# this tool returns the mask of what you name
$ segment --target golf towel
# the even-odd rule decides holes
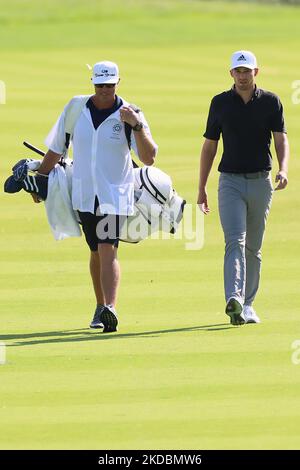
[[[81,236],[81,231],[77,219],[76,214],[72,207],[71,194],[72,172],[72,168],[66,164],[65,168],[57,164],[54,169],[49,173],[48,190],[47,198],[45,201],[45,205],[48,221],[55,239],[60,240],[71,237]]]

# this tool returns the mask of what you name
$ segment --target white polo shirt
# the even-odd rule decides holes
[[[109,214],[130,215],[134,214],[134,180],[133,167],[125,131],[124,124],[120,118],[120,108],[112,114],[95,129],[93,123],[89,109],[85,105],[75,125],[73,139],[73,167],[72,190],[72,201],[73,209],[85,212],[94,212],[95,197],[97,196],[99,201],[101,214]],[[66,107],[46,139],[46,143],[49,149],[58,154],[63,153],[65,146],[65,130],[64,125]],[[144,124],[146,132],[150,135],[150,130],[143,113],[140,113],[140,119]],[[131,146],[138,157],[137,148],[133,131],[131,137]],[[130,104],[121,98],[125,107]]]

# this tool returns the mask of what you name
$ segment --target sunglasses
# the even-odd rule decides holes
[[[116,84],[107,84],[103,83],[105,84],[96,84],[94,85],[98,88],[108,87],[106,88],[112,88],[116,86]]]

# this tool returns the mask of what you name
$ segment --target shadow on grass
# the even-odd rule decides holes
[[[105,340],[112,340],[141,337],[153,337],[168,333],[174,333],[194,331],[217,331],[229,329],[233,328],[226,323],[222,323],[220,324],[216,324],[173,329],[159,330],[155,330],[132,333],[112,333],[108,334],[102,333],[102,330],[79,329],[71,330],[53,331],[22,334],[0,335],[0,341],[22,340],[26,341],[17,341],[6,345],[7,347],[18,346],[22,346],[38,344],[56,343],[65,342],[98,341]]]

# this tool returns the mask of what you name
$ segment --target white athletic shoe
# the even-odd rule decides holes
[[[253,306],[244,305],[243,311],[243,315],[245,319],[245,323],[259,323],[261,322],[255,311],[252,307]]]

